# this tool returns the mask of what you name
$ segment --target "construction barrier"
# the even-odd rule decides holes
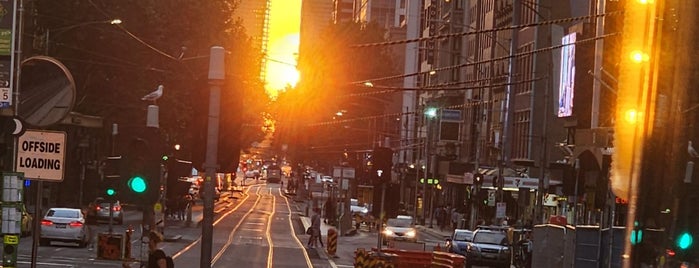
[[[97,257],[102,259],[115,260],[120,260],[122,259],[124,240],[124,236],[120,234],[100,233],[98,236],[98,240]]]
[[[327,232],[327,251],[329,256],[334,257],[336,256],[337,246],[337,232],[334,228],[330,228]]]
[[[464,267],[465,258],[458,254],[454,254],[445,252],[433,251],[432,254],[431,267],[443,267],[447,268],[456,267]]]
[[[357,268],[396,268],[393,261],[399,258],[396,255],[388,253],[383,254],[379,255],[374,252],[366,252],[366,250],[362,248],[358,248],[355,252],[355,256],[354,267]]]
[[[432,252],[427,251],[411,250],[394,249],[386,248],[381,251],[388,254],[392,254],[396,256],[393,260],[393,264],[394,264],[396,268],[411,268],[415,267],[430,268],[432,261]],[[373,247],[372,250],[377,251]]]

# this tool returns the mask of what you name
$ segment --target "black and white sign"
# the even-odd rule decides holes
[[[18,148],[16,166],[16,172],[24,172],[25,179],[59,182],[63,180],[65,155],[66,136],[65,132],[27,130],[18,140]]]

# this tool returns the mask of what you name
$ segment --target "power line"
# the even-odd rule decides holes
[[[584,20],[592,19],[603,16],[610,15],[614,15],[617,13],[623,13],[623,11],[614,11],[609,13],[575,17],[533,23],[516,25],[482,30],[454,33],[411,39],[391,41],[384,42],[350,45],[351,48],[362,48],[378,46],[384,46],[401,44],[438,39],[444,39],[454,37],[458,37],[475,34],[496,32],[506,30],[512,30],[543,25],[560,24]]]
[[[456,65],[441,67],[427,71],[383,77],[369,79],[360,81],[352,82],[349,84],[359,84],[372,83],[378,81],[390,80],[425,74],[436,71],[441,71],[454,69],[458,68],[471,66],[479,64],[488,63],[495,61],[505,60],[514,57],[519,57],[548,51],[564,47],[566,46],[584,43],[601,39],[615,35],[618,33],[612,33],[608,34],[591,38],[578,40],[576,42],[572,43],[558,45],[537,49],[531,51],[519,53],[513,55],[509,55],[496,58],[479,61],[472,62]]]

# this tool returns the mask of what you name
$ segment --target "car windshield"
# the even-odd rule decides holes
[[[454,240],[459,241],[471,241],[472,237],[473,236],[471,232],[456,232],[454,236]]]
[[[473,238],[473,242],[475,243],[492,244],[496,244],[500,245],[505,243],[503,243],[507,239],[504,233],[494,232],[480,232],[476,234],[475,234]]]
[[[48,217],[52,217],[71,218],[79,218],[79,212],[74,210],[49,210],[47,214]]]
[[[407,219],[389,219],[387,222],[387,226],[396,227],[411,227],[411,220]]]

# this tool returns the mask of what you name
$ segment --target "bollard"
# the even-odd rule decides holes
[[[131,237],[134,230],[132,225],[129,225],[126,231],[125,237],[126,236],[124,248],[124,255],[123,259],[126,260],[131,260]]]
[[[336,258],[337,244],[337,231],[333,228],[329,228],[327,232],[327,249],[328,255],[334,258]]]

